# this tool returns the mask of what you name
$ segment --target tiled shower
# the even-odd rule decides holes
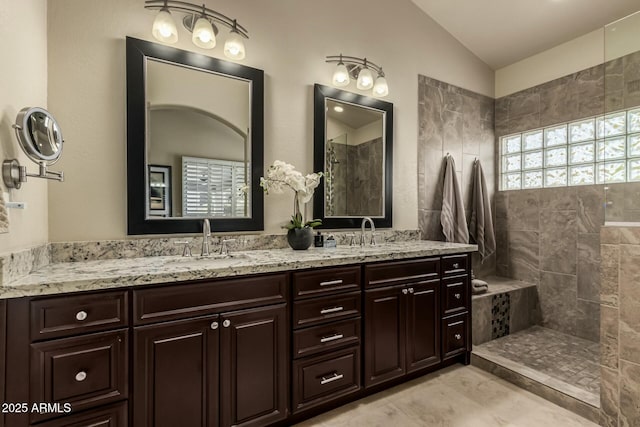
[[[498,363],[481,362],[485,368],[548,398],[555,396],[556,402],[604,425],[631,425],[640,418],[640,410],[634,402],[640,401],[640,359],[640,316],[634,313],[640,312],[640,270],[623,267],[625,261],[635,266],[640,234],[640,228],[614,229],[604,226],[605,221],[625,222],[640,221],[640,182],[614,183],[505,191],[498,191],[501,137],[640,106],[640,55],[640,51],[611,59],[606,54],[604,63],[495,100],[423,76],[419,77],[419,191],[420,225],[423,238],[443,240],[440,230],[442,156],[449,151],[456,160],[465,206],[469,203],[470,170],[475,156],[481,159],[487,178],[496,188],[491,188],[497,248],[495,255],[483,263],[473,260],[476,275],[496,285],[492,294],[474,299],[474,345],[478,353]],[[503,287],[504,277],[533,284],[533,288]],[[525,380],[515,378],[512,373],[520,368],[529,375]],[[480,111],[464,107],[477,102],[481,104]],[[435,190],[427,189],[429,182],[437,182]],[[640,20],[637,14],[626,19]]]

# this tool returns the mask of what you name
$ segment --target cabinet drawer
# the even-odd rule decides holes
[[[365,266],[365,286],[369,287],[384,286],[436,279],[439,277],[439,259],[435,258],[419,259],[406,261],[390,262],[368,265]]]
[[[468,316],[467,313],[442,319],[443,339],[443,353],[445,359],[467,351],[467,347],[469,342]]]
[[[335,268],[331,268],[302,272],[293,273],[294,299],[302,298],[331,293],[338,291],[355,290],[360,289],[360,266],[350,266],[352,267]]]
[[[361,292],[357,291],[349,293],[336,295],[308,300],[294,302],[293,313],[294,328],[314,325],[333,320],[339,320],[351,317],[359,316],[361,312]]]
[[[88,335],[80,337],[55,340],[31,345],[31,377],[30,398],[32,402],[50,402],[71,403],[74,412],[126,398],[128,391],[128,372],[127,368],[128,348],[127,330]],[[31,421],[38,421],[56,416],[56,414],[40,414],[34,413]]]
[[[126,327],[128,323],[127,291],[119,291],[121,292],[95,293],[85,295],[63,296],[40,299],[35,299],[30,302],[30,327],[31,339],[35,341],[45,339],[64,337],[89,332],[94,332],[111,329]]]
[[[460,276],[446,279],[442,281],[443,296],[444,300],[443,307],[443,315],[449,315],[468,310],[468,283],[469,279],[467,275]]]
[[[134,324],[139,325],[168,320],[175,320],[239,309],[286,302],[287,284],[287,274],[276,274],[264,276],[227,279],[209,282],[183,285],[179,284],[151,289],[133,290]]]
[[[78,414],[66,416],[62,418],[39,424],[38,427],[125,427],[128,425],[127,418],[127,403],[123,402],[117,404],[108,406],[100,409],[88,411]]]
[[[329,324],[304,329],[295,331],[293,335],[294,358],[298,358],[315,354],[328,350],[349,345],[359,344],[360,340],[360,319],[355,319],[339,322],[333,322]]]
[[[328,355],[294,361],[293,374],[293,409],[294,413],[313,406],[333,400],[340,397],[357,391],[361,389],[360,372],[360,351],[358,346],[343,350]]]
[[[442,271],[442,275],[456,275],[463,274],[467,272],[468,264],[468,257],[467,253],[462,255],[443,256],[441,261]]]

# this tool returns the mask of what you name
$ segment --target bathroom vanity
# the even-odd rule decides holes
[[[378,247],[325,249],[294,252],[290,250],[250,251],[213,259],[160,257],[54,264],[3,289],[0,314],[6,314],[6,331],[0,331],[0,347],[6,347],[4,403],[27,403],[27,409],[15,406],[5,415],[4,426],[179,426],[286,425],[455,362],[468,363],[471,349],[470,308],[470,257],[476,246],[423,241],[385,244]],[[32,410],[32,403],[61,403],[38,412]]]

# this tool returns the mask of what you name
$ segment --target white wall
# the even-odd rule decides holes
[[[426,15],[409,0],[328,0],[320,2],[309,0],[218,0],[208,5],[239,20],[250,31],[245,64],[265,70],[265,167],[278,158],[293,164],[302,172],[311,172],[313,163],[313,83],[330,84],[333,65],[325,63],[325,56],[340,53],[368,58],[384,67],[390,88],[389,101],[394,103],[394,229],[418,229],[417,184],[417,134],[418,74],[424,74],[489,96],[494,93],[493,71]],[[64,186],[50,186],[50,237],[52,241],[122,238],[126,236],[125,35],[151,40],[150,30],[155,14],[143,8],[144,0],[50,0],[49,5],[49,106],[58,113],[68,144],[61,166],[68,177]],[[265,201],[265,232],[281,233],[280,224],[291,215],[291,195],[268,195]],[[224,58],[220,46],[212,51],[202,51],[193,46],[184,30],[179,28],[180,39],[176,47]]]
[[[0,50],[3,60],[0,69],[0,162],[7,159],[18,158],[21,164],[27,167],[30,172],[37,172],[37,165],[29,160],[23,153],[18,144],[11,126],[15,121],[16,115],[23,107],[47,107],[47,4],[41,0],[1,0],[0,5]],[[9,233],[0,235],[0,253],[7,253],[46,243],[48,239],[47,182],[41,179],[30,178],[20,189],[9,191],[9,200],[27,202],[27,210],[9,210]],[[0,191],[6,191],[4,184],[0,182]],[[61,123],[63,136],[65,131],[64,123]],[[55,182],[52,186],[65,185]]]
[[[592,32],[500,69],[495,72],[495,98],[499,98],[597,65],[604,63],[604,29],[599,29]]]

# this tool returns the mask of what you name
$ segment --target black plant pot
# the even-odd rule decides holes
[[[296,228],[288,230],[287,235],[287,239],[289,244],[292,249],[297,250],[305,250],[309,248],[312,244],[314,239],[313,232],[313,228]]]

